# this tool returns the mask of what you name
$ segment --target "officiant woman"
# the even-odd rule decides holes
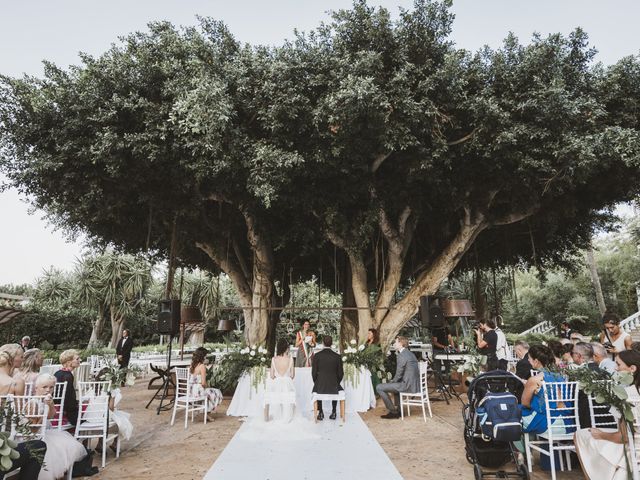
[[[316,345],[316,335],[310,328],[310,323],[307,319],[302,322],[302,329],[297,332],[295,347],[297,347],[297,351],[295,367],[310,367],[314,349]]]

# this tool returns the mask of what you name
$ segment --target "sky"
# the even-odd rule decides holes
[[[3,2],[0,18],[0,74],[14,76],[42,74],[42,60],[46,59],[62,66],[78,64],[78,51],[99,55],[120,37],[134,31],[145,30],[148,21],[167,20],[177,25],[194,25],[197,15],[213,17],[226,23],[236,38],[243,42],[258,44],[278,44],[291,37],[294,29],[311,30],[328,17],[327,11],[351,7],[350,0],[238,0],[232,1],[206,0],[30,0]],[[557,32],[567,34],[579,26],[589,34],[592,45],[598,49],[597,60],[607,64],[615,63],[621,57],[640,53],[640,35],[636,24],[640,14],[640,3],[636,0],[527,0],[454,0],[453,11],[456,17],[451,38],[461,49],[476,50],[485,45],[497,48],[508,32],[513,32],[526,44],[534,31],[544,35]],[[46,268],[70,269],[82,252],[82,237],[71,242],[55,225],[45,221],[43,212],[33,210],[14,188],[0,193],[0,213],[3,220],[0,238],[0,284],[32,283]],[[397,14],[398,7],[411,8],[412,1],[370,1],[370,5],[382,5]],[[0,184],[6,180],[0,176]]]

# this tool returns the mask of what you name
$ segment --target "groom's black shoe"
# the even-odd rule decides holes
[[[324,415],[323,411],[319,411],[317,416],[317,420],[322,421],[324,419]]]
[[[328,417],[332,420],[335,420],[336,418],[336,413],[334,410],[330,415],[330,417]]]
[[[400,413],[390,412],[385,415],[382,415],[381,418],[388,419],[396,419],[401,417]]]

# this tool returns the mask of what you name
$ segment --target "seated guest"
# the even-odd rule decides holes
[[[210,413],[209,420],[214,421],[213,414],[223,399],[222,393],[219,389],[207,386],[206,370],[205,363],[208,351],[203,347],[199,347],[194,351],[189,372],[190,372],[189,382],[190,394],[193,398],[198,398],[207,397],[207,413]]]
[[[541,373],[528,379],[525,385],[521,400],[522,408],[522,418],[523,432],[528,433],[540,434],[546,432],[548,428],[546,411],[547,407],[542,386],[543,382],[567,382],[561,375],[550,370],[555,368],[555,358],[550,348],[543,345],[533,345],[529,350],[529,361],[534,369],[540,371]],[[559,410],[553,410],[552,413],[554,427],[564,427],[565,423]],[[555,428],[554,432],[562,433],[560,428]],[[521,448],[520,444],[517,448]]]
[[[26,384],[33,384],[38,375],[44,359],[41,350],[33,348],[25,351],[21,367],[15,371],[14,376],[16,378],[22,378]]]
[[[41,470],[37,480],[55,480],[63,477],[68,470],[73,468],[74,463],[83,459],[87,454],[85,447],[70,434],[66,430],[48,429],[44,439],[47,447],[44,462],[45,468]],[[44,399],[35,399],[30,402],[36,403],[34,413],[38,411],[42,414],[45,404],[48,405],[48,418],[51,419],[55,417],[56,411],[55,406],[51,397],[53,393],[56,380],[54,376],[46,373],[40,375],[36,378],[34,391],[37,396],[44,397]]]
[[[610,356],[603,345],[594,341],[592,344],[594,361],[598,366],[601,369],[611,374],[615,372],[617,368],[616,362],[612,360]]]
[[[551,340],[547,342],[547,345],[552,352],[554,356],[554,361],[556,366],[560,368],[565,368],[567,366],[563,360],[564,351],[564,347],[562,343],[556,340]]]
[[[6,351],[12,356],[13,360],[13,369],[11,373],[11,377],[15,374],[16,370],[20,368],[22,364],[24,352],[19,344],[5,344],[0,347],[0,351]]]
[[[394,346],[397,356],[397,365],[395,374],[392,380],[388,383],[382,383],[376,386],[376,390],[382,399],[388,411],[387,415],[382,415],[382,418],[389,419],[400,418],[400,413],[399,409],[400,403],[399,398],[401,392],[416,393],[420,391],[420,375],[418,363],[415,356],[408,348],[408,339],[402,336],[398,336],[395,341]],[[389,394],[393,394],[395,398],[395,403],[390,399]]]
[[[573,357],[573,350],[574,344],[571,342],[566,342],[568,343],[563,343],[563,352],[562,361],[566,367],[572,367],[574,366]]]
[[[24,381],[21,379],[12,377],[13,367],[13,356],[8,352],[0,349],[0,395],[6,395],[10,394],[17,395],[23,395],[25,387]]]
[[[601,375],[602,379],[608,378],[609,374],[601,370],[593,359],[593,347],[591,343],[579,342],[573,347],[573,356],[575,364],[578,368],[587,368],[592,371],[597,372]],[[581,389],[578,394],[578,411],[580,426],[584,428],[591,426],[591,415],[588,397]],[[598,415],[606,415],[609,413],[610,405],[594,405],[594,412]],[[613,419],[609,418],[606,419],[600,416],[600,421],[609,421]]]
[[[627,478],[627,461],[624,446],[627,441],[627,429],[626,422],[620,419],[618,429],[608,429],[588,428],[577,431],[574,437],[576,449],[584,473],[590,479],[622,480]],[[635,403],[640,402],[640,353],[630,350],[623,350],[618,355],[616,361],[618,370],[633,373],[633,385],[626,387],[629,400]],[[633,413],[637,418],[637,407]],[[620,413],[616,412],[616,416],[620,417]]]
[[[47,447],[44,441],[38,440],[33,440],[19,443],[16,449],[19,455],[18,459],[12,460],[11,467],[6,471],[0,471],[0,480],[4,479],[6,474],[19,468],[20,471],[17,477],[20,480],[38,480],[42,467],[42,459],[46,454]]]
[[[590,369],[594,370],[598,368],[593,359],[593,348],[591,344],[584,342],[578,342],[573,348],[572,353],[572,357],[575,365],[580,367],[585,366]]]
[[[78,403],[75,390],[74,382],[75,380],[73,372],[80,364],[80,357],[78,351],[71,349],[62,352],[59,357],[62,368],[54,374],[57,382],[66,382],[67,386],[64,400],[63,413],[69,423],[76,426],[78,418]]]
[[[519,340],[515,342],[514,350],[515,356],[519,359],[516,365],[516,375],[523,380],[528,380],[531,375],[531,371],[532,367],[529,361],[529,357],[528,353],[529,349],[529,344],[523,340]]]

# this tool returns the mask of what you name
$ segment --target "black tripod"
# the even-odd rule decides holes
[[[158,398],[160,399],[160,403],[157,409],[157,414],[164,410],[168,410],[172,408],[173,398],[170,399],[167,404],[163,406],[163,403],[168,396],[169,398],[169,390],[171,387],[176,388],[175,382],[173,380],[171,374],[171,358],[172,350],[173,334],[171,334],[167,348],[167,360],[166,364],[167,366],[166,370],[159,369],[155,369],[163,378],[163,382],[149,401],[145,408],[148,408],[151,403]]]
[[[441,368],[436,368],[434,362],[427,353],[426,356],[428,365],[434,375],[434,383],[437,391],[441,394],[443,399],[449,404],[449,399],[456,397],[460,402],[464,404],[464,402],[453,386],[450,371],[446,377],[442,374]],[[447,357],[444,361],[449,364],[454,362],[448,359],[448,352],[444,352]]]

